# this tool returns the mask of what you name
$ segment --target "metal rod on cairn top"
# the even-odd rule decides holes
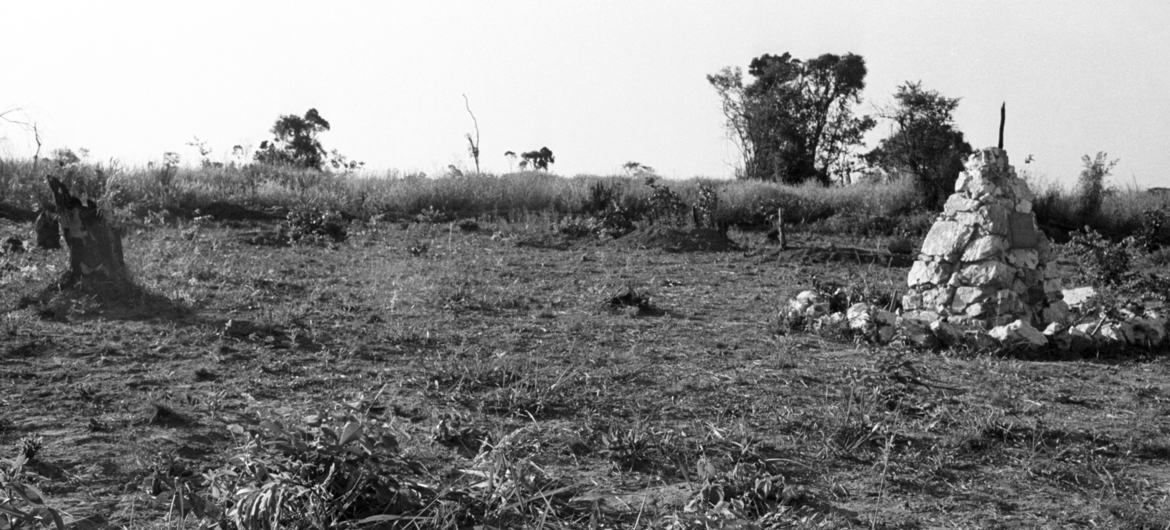
[[[1003,141],[1004,137],[1004,127],[1006,116],[1006,101],[1001,106],[1001,116],[999,128],[998,149],[1002,150],[1004,145]]]

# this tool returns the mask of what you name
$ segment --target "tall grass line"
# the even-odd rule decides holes
[[[419,174],[337,174],[258,165],[215,168],[149,168],[121,166],[113,163],[51,168],[42,163],[35,176],[31,161],[0,161],[0,201],[30,209],[49,199],[42,175],[52,172],[92,196],[102,196],[105,205],[140,215],[153,211],[190,212],[219,202],[262,208],[294,208],[303,206],[339,210],[361,218],[379,214],[394,218],[409,218],[427,210],[437,210],[451,217],[510,216],[536,212],[562,214],[582,213],[594,186],[613,188],[621,202],[629,204],[648,199],[652,191],[642,177],[580,175],[568,178],[541,172],[430,177]],[[783,207],[790,222],[813,221],[845,211],[891,216],[912,209],[916,200],[912,187],[905,183],[829,188],[746,181],[696,180],[658,180],[690,203],[696,203],[701,184],[714,187],[720,200],[716,216],[729,223],[750,223]]]
[[[1170,197],[1153,193],[1134,187],[1106,189],[1102,194],[1101,202],[1096,212],[1087,216],[1082,213],[1082,199],[1076,191],[1054,183],[1032,182],[1035,198],[1033,206],[1039,225],[1063,231],[1073,231],[1088,227],[1113,239],[1120,239],[1141,229],[1147,212],[1170,209]]]
[[[341,211],[361,219],[379,215],[392,219],[410,219],[424,212],[452,219],[481,217],[518,218],[534,213],[560,215],[584,213],[596,187],[607,187],[625,208],[645,204],[653,192],[642,177],[581,175],[566,177],[540,172],[431,177],[420,174],[341,174],[253,164],[237,167],[173,168],[130,167],[113,162],[105,164],[77,164],[59,169],[44,161],[35,168],[30,160],[0,160],[0,203],[30,209],[49,204],[50,197],[42,176],[51,172],[108,208],[130,217],[163,211],[182,216],[219,203],[253,208],[290,210],[303,207]],[[813,184],[794,186],[768,182],[693,178],[685,180],[657,180],[690,204],[698,204],[701,186],[714,187],[718,200],[714,219],[729,226],[760,227],[772,223],[778,210],[783,209],[785,222],[799,224],[820,223],[834,230],[846,230],[875,218],[925,217],[927,229],[930,221],[911,179],[901,179],[886,183],[864,183],[843,187],[823,187]],[[1166,199],[1135,189],[1105,194],[1099,213],[1091,219],[1078,219],[1075,195],[1057,186],[1048,185],[1036,190],[1035,209],[1040,222],[1069,230],[1088,224],[1107,234],[1127,233],[1139,226],[1144,211],[1166,206]]]

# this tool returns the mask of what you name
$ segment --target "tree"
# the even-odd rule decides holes
[[[1103,198],[1107,191],[1104,185],[1105,180],[1119,161],[1118,159],[1109,159],[1106,152],[1098,152],[1094,158],[1084,154],[1082,158],[1083,169],[1079,177],[1077,200],[1077,213],[1083,221],[1087,222],[1099,213]]]
[[[468,150],[474,161],[476,169],[476,173],[480,174],[480,164],[479,160],[480,154],[480,148],[478,122],[471,110],[468,97],[464,93],[465,105],[466,109],[472,120],[475,128],[475,135],[474,140],[470,133],[465,134],[469,145]]]
[[[755,80],[745,86],[741,69],[729,67],[706,77],[720,95],[727,127],[742,154],[744,165],[741,177],[797,184],[812,179],[826,185],[843,172],[843,155],[853,146],[859,144],[864,133],[876,124],[871,117],[854,115],[853,106],[860,102],[860,92],[864,87],[866,69],[863,57],[851,53],[843,56],[827,54],[803,62],[786,53],[778,56],[766,54],[752,60],[747,71]]]
[[[317,138],[318,133],[331,129],[329,123],[321,117],[315,108],[310,108],[303,117],[292,115],[283,115],[276,121],[271,130],[274,136],[273,140],[261,142],[260,148],[254,155],[254,161],[276,165],[286,165],[321,170],[324,164],[326,152]]]
[[[547,147],[543,147],[539,150],[526,152],[520,155],[522,159],[521,166],[522,170],[530,165],[535,170],[543,170],[547,171],[550,163],[555,163],[555,159],[551,150]]]
[[[913,175],[926,207],[940,210],[952,190],[966,158],[972,153],[972,147],[965,141],[963,133],[954,127],[953,114],[960,100],[942,96],[936,91],[923,89],[921,82],[906,82],[896,89],[894,106],[884,112],[884,116],[893,122],[895,130],[865,157],[873,164],[888,170],[901,170]]]

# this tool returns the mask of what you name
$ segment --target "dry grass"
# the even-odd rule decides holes
[[[127,234],[126,251],[137,280],[155,298],[130,300],[132,310],[74,293],[40,293],[67,262],[62,252],[6,255],[0,261],[1,447],[41,436],[36,467],[23,479],[43,490],[50,506],[97,527],[196,527],[195,519],[225,517],[259,529],[283,506],[286,524],[374,517],[369,527],[687,528],[1164,527],[1170,523],[1165,485],[1170,481],[1170,366],[1164,357],[1054,362],[861,346],[804,334],[780,335],[776,313],[787,297],[818,279],[897,292],[907,269],[852,261],[849,253],[812,252],[828,243],[796,232],[791,252],[765,251],[762,234],[731,232],[749,252],[672,253],[582,239],[557,250],[516,243],[549,235],[547,222],[482,222],[478,232],[462,232],[452,224],[352,224],[344,243],[274,247],[245,244],[247,228],[180,222],[179,226],[138,229]],[[4,225],[2,232],[28,231],[27,225]],[[246,485],[281,494],[258,497]]]

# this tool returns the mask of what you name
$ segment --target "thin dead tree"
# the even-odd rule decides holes
[[[40,154],[42,149],[42,141],[37,123],[33,121],[16,119],[14,114],[23,110],[19,107],[12,107],[0,113],[0,121],[18,126],[32,133],[36,146],[31,173],[34,177],[38,170]],[[38,220],[46,214],[42,211],[39,217],[35,211],[25,209],[11,204],[6,204],[0,197],[0,218],[6,218],[18,221],[27,221]],[[46,248],[58,248],[56,247],[42,247]]]
[[[13,119],[10,115],[11,114],[21,110],[19,107],[13,107],[0,113],[0,118],[6,122],[22,127],[31,132],[36,145],[36,149],[34,153],[33,162],[33,174],[35,174],[39,163],[39,158],[42,148],[42,139],[40,135],[38,126],[36,122]]]
[[[476,173],[480,174],[480,164],[479,160],[480,154],[480,135],[477,120],[470,107],[469,100],[465,93],[463,97],[465,101],[465,107],[471,118],[475,129],[475,135],[474,140],[469,132],[466,136],[469,143],[469,151],[474,161],[476,169]]]

